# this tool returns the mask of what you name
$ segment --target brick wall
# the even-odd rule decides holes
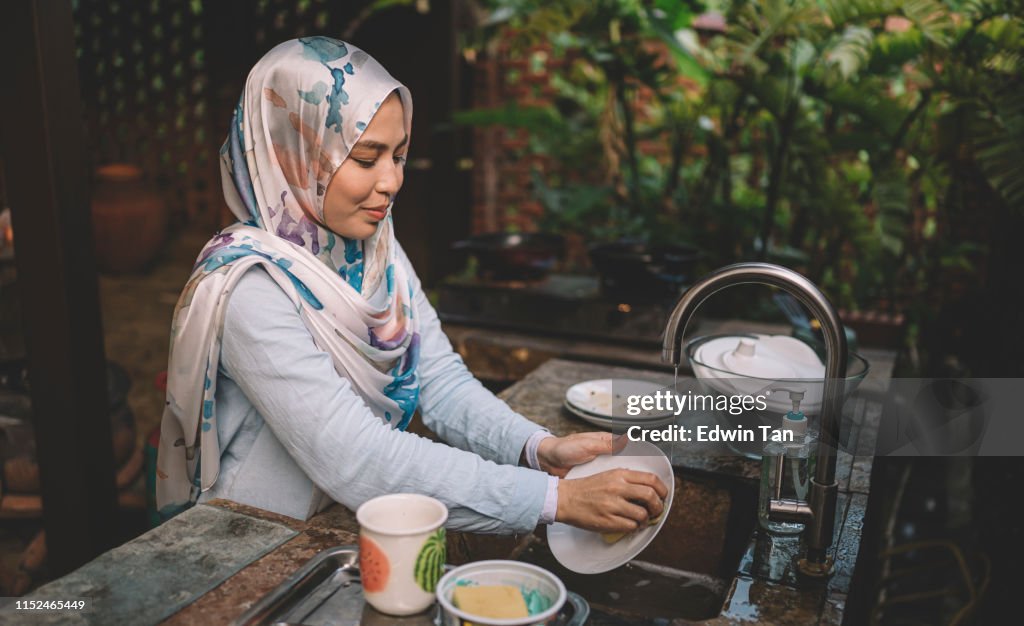
[[[533,197],[531,170],[554,166],[542,155],[530,154],[526,130],[491,127],[473,129],[473,152],[474,170],[472,194],[472,233],[478,233],[509,230],[537,231],[537,218],[543,215],[544,208]],[[534,45],[520,52],[514,49],[508,39],[499,45],[491,56],[478,58],[474,63],[472,107],[477,108],[502,107],[511,102],[524,107],[551,105],[557,92],[551,81],[552,74],[567,70],[573,59],[556,57],[548,45]],[[655,156],[667,163],[669,159],[669,142],[665,140],[645,140],[637,143],[640,154]],[[647,87],[639,86],[633,92],[635,110],[639,112],[642,122],[646,104],[653,101],[654,95]],[[612,182],[622,195],[627,195],[621,173],[613,173],[613,180],[605,180],[604,172],[594,172],[591,180],[596,183]],[[669,51],[653,41],[649,49],[658,54],[662,63],[669,63]],[[680,90],[698,89],[696,85],[684,77],[679,77]],[[703,146],[693,146],[688,158],[700,158],[703,154]],[[605,146],[605,155],[613,151]]]
[[[474,234],[506,230],[537,231],[536,219],[544,212],[542,206],[534,200],[531,191],[531,172],[534,167],[543,168],[545,164],[544,156],[528,154],[528,139],[526,130],[495,127],[478,127],[473,130],[473,160],[475,165],[472,188],[472,230]],[[564,61],[552,58],[544,46],[536,46],[522,54],[514,54],[507,44],[498,48],[493,56],[479,59],[475,64],[473,107],[499,107],[511,102],[521,106],[535,106],[549,103],[556,90],[550,84],[551,72],[564,66]]]

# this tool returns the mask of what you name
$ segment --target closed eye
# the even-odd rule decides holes
[[[354,162],[360,167],[367,169],[372,169],[376,164],[378,160],[374,159],[368,160],[351,157]],[[405,166],[407,162],[407,155],[395,155],[393,158],[394,163],[400,166]]]

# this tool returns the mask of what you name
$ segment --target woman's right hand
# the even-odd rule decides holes
[[[647,524],[649,519],[659,516],[662,512],[664,499],[668,496],[667,486],[653,473],[623,469],[613,469],[584,478],[559,480],[556,521],[598,532],[630,532]]]

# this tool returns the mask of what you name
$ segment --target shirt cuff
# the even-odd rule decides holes
[[[539,520],[539,524],[551,524],[555,522],[557,511],[559,478],[555,476],[548,476],[548,485],[544,503]]]
[[[541,441],[555,436],[547,430],[538,430],[530,436],[525,445],[525,455],[528,467],[535,470],[541,470],[537,454],[538,448]]]

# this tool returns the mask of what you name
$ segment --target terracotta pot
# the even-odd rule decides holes
[[[861,345],[882,347],[895,349],[901,347],[906,329],[906,317],[900,313],[893,314],[877,311],[848,311],[840,309],[838,313],[843,324],[853,329],[856,333]]]
[[[130,273],[142,271],[154,260],[164,241],[168,221],[167,208],[160,194],[143,180],[141,168],[125,163],[113,163],[97,168],[92,203],[92,217],[98,265],[101,271],[109,273]]]

